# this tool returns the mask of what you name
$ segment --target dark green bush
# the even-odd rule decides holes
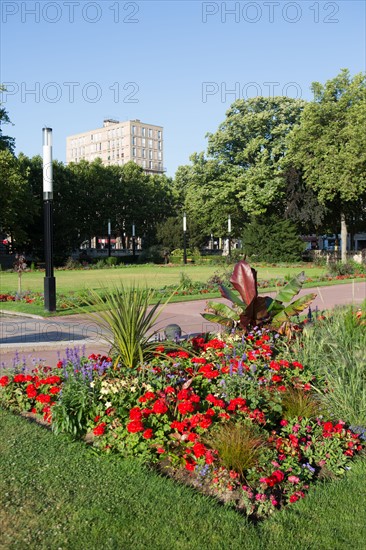
[[[301,260],[302,253],[304,252],[305,246],[298,233],[296,225],[289,220],[281,219],[274,215],[266,218],[256,218],[251,223],[247,224],[244,230],[243,241],[243,249],[251,261],[280,262],[292,262]]]
[[[161,264],[165,262],[164,253],[167,249],[160,245],[154,245],[145,250],[139,255],[138,260],[139,263],[150,263]]]

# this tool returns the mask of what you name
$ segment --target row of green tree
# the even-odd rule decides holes
[[[55,248],[58,255],[66,255],[92,236],[106,234],[107,220],[111,219],[115,235],[129,234],[133,221],[146,247],[158,242],[170,249],[182,247],[182,214],[186,211],[190,247],[206,244],[211,234],[226,237],[228,214],[232,220],[232,235],[255,247],[255,235],[270,235],[269,227],[276,229],[278,243],[294,232],[306,234],[342,233],[342,257],[345,261],[347,234],[365,230],[366,207],[366,79],[364,73],[351,77],[349,71],[344,69],[333,79],[324,84],[312,83],[313,101],[280,97],[261,97],[233,102],[216,133],[208,135],[207,153],[193,153],[190,165],[180,166],[173,181],[163,176],[150,176],[132,162],[122,166],[103,166],[100,160],[67,165],[54,161]],[[22,154],[15,158],[13,139],[0,134],[0,191],[2,199],[0,209],[0,229],[14,239],[18,248],[41,255],[42,246],[42,157],[28,158]],[[10,122],[3,108],[0,115],[3,122]],[[284,228],[281,236],[279,230],[280,222]]]
[[[310,102],[284,97],[262,97],[234,102],[226,113],[226,118],[215,134],[208,134],[208,152],[191,155],[191,164],[178,167],[174,183],[180,202],[187,213],[191,243],[201,245],[210,234],[227,235],[227,215],[231,214],[233,236],[253,239],[253,225],[258,235],[262,235],[261,227],[275,226],[281,220],[291,220],[301,234],[342,234],[342,258],[345,259],[347,230],[351,234],[365,229],[366,205],[366,85],[364,73],[351,78],[348,70],[342,70],[338,76],[323,85],[317,82],[311,84],[314,100]],[[167,226],[174,228],[174,220],[169,220]]]
[[[111,220],[113,236],[131,235],[132,224],[135,224],[137,233],[143,239],[144,247],[156,243],[156,225],[165,220],[170,213],[175,211],[175,201],[171,180],[163,176],[147,176],[141,168],[132,162],[122,166],[104,166],[99,158],[93,162],[82,161],[66,165],[57,161],[53,161],[54,218],[54,246],[55,254],[60,260],[79,247],[81,243],[95,236],[107,236],[108,220]],[[42,158],[38,156],[29,158],[21,154],[17,158],[8,150],[0,151],[0,162],[1,224],[2,231],[16,243],[16,249],[39,257],[43,257],[43,216],[42,201],[43,175]]]

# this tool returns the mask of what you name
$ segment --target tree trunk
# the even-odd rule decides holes
[[[347,226],[346,222],[345,215],[342,211],[341,214],[341,259],[342,263],[346,263],[347,261]]]

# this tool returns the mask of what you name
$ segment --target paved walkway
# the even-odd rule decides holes
[[[55,363],[59,353],[64,354],[67,347],[84,346],[87,354],[94,353],[107,353],[109,348],[101,339],[101,331],[97,324],[88,317],[83,315],[77,315],[47,318],[30,318],[22,315],[18,316],[1,315],[0,344],[0,363],[11,364],[17,350],[21,357],[43,359],[51,363]],[[217,325],[207,322],[201,315],[205,308],[206,300],[190,301],[168,304],[161,314],[157,326],[161,333],[168,324],[178,324],[182,329],[184,335],[211,331],[217,329]],[[301,290],[300,296],[314,291],[318,295],[312,305],[312,310],[318,306],[318,310],[331,309],[338,305],[359,304],[366,299],[366,282],[340,285]],[[273,296],[275,293],[267,293]]]

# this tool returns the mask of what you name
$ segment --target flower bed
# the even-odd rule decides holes
[[[0,377],[0,404],[15,411],[33,413],[51,425],[56,432],[65,432],[77,437],[85,437],[100,453],[119,453],[123,456],[135,456],[157,466],[164,472],[226,502],[230,503],[250,516],[261,518],[304,497],[310,486],[319,478],[339,476],[348,468],[352,459],[365,448],[365,432],[354,433],[346,423],[347,419],[329,418],[323,410],[317,392],[326,391],[326,384],[305,366],[296,361],[282,360],[278,350],[279,336],[264,329],[257,329],[246,335],[230,335],[218,338],[195,338],[179,350],[157,346],[154,358],[134,369],[121,369],[111,358],[92,355],[87,359],[76,354],[58,362],[56,368],[38,367],[30,372],[7,373]]]

